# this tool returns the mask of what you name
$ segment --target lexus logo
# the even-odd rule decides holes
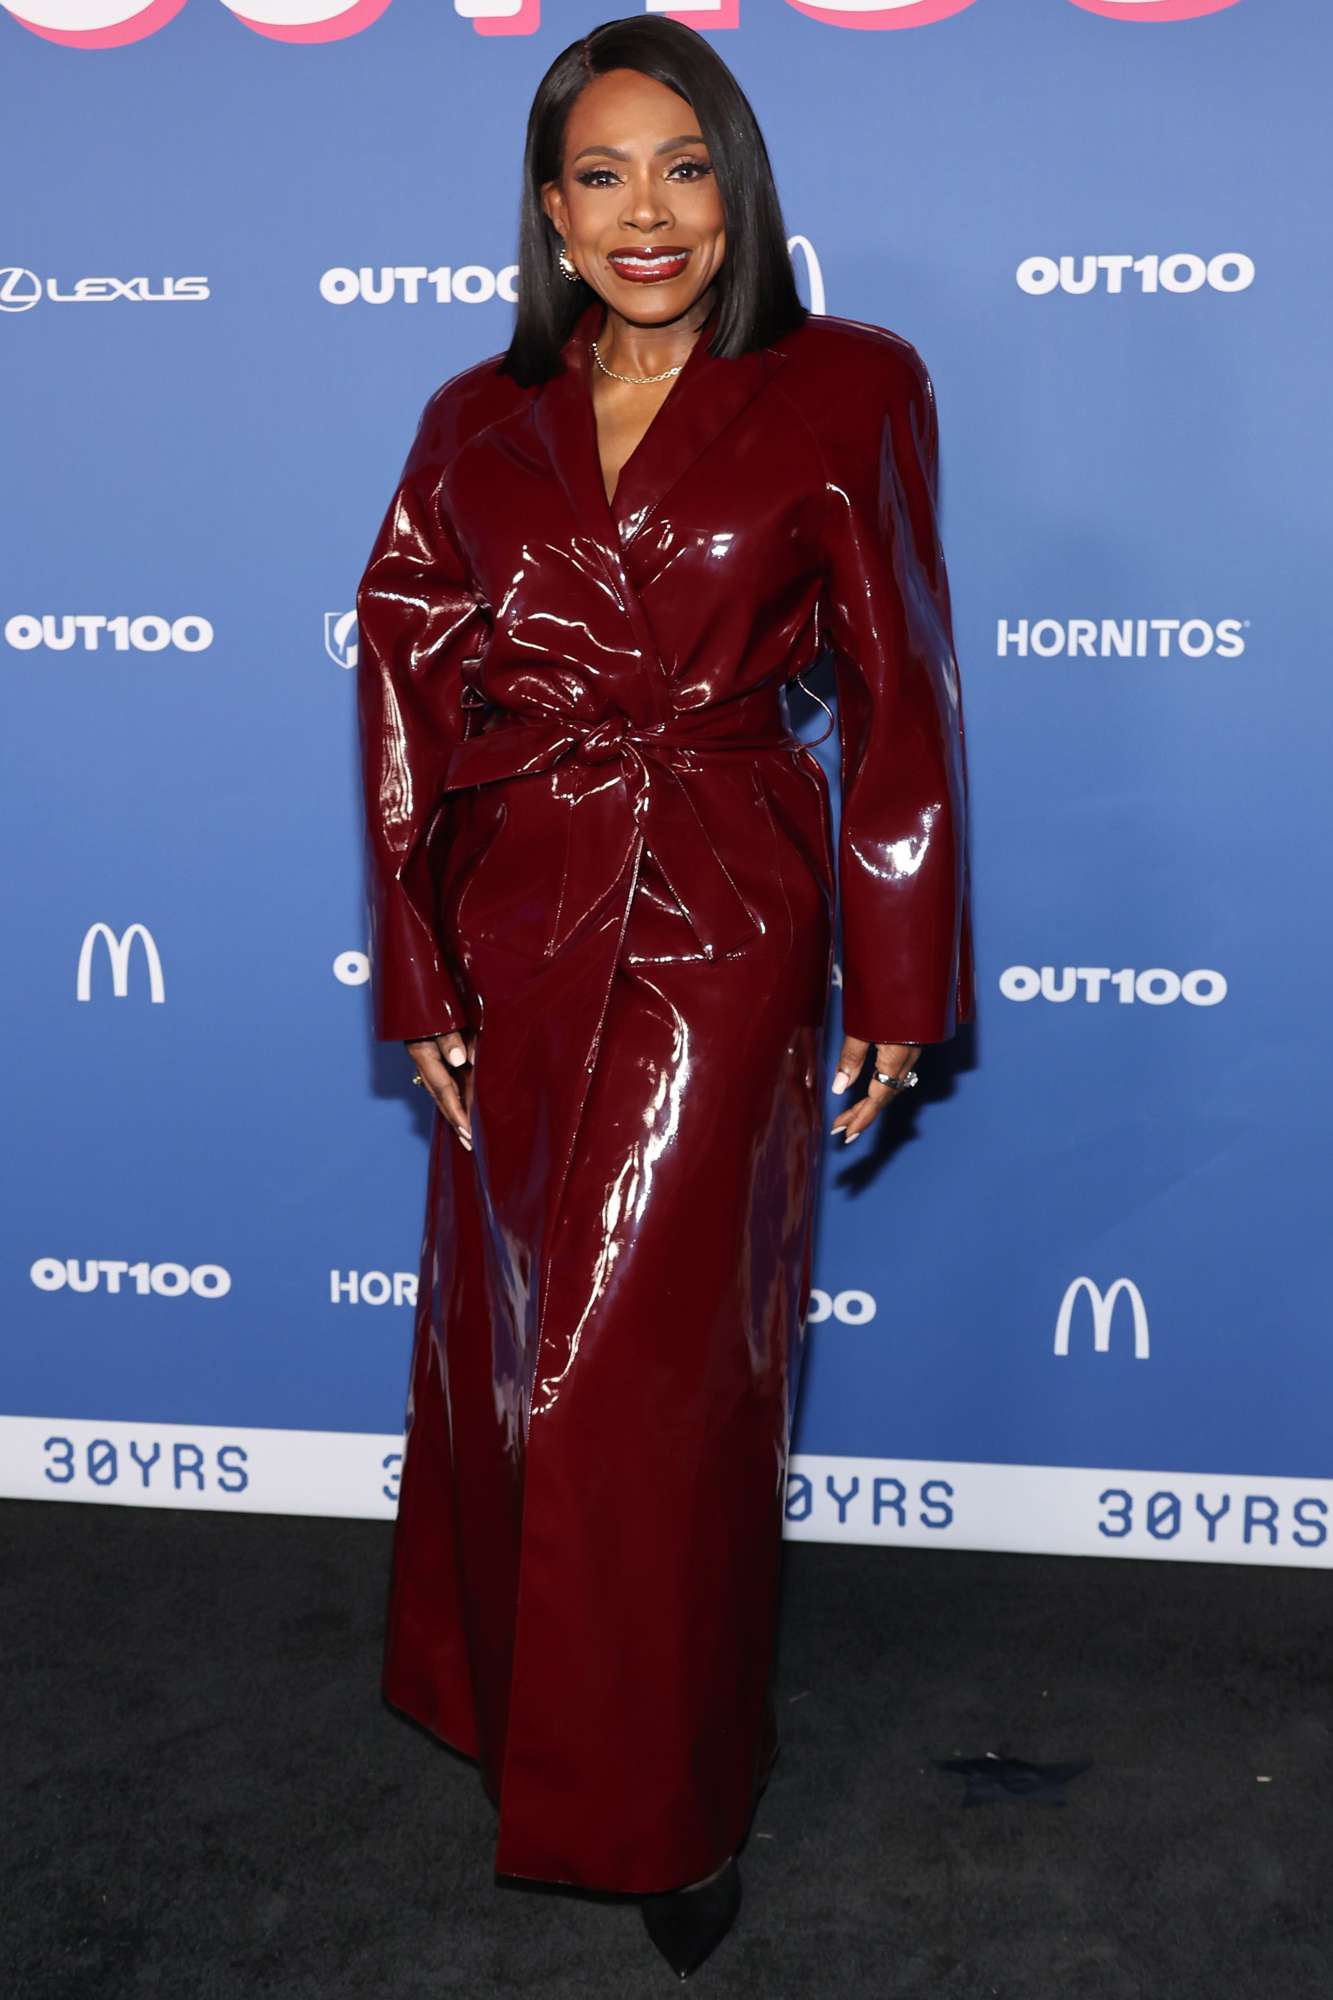
[[[30,310],[39,300],[42,294],[41,281],[34,272],[22,267],[0,267],[0,311],[16,312]]]
[[[102,920],[90,926],[83,939],[78,962],[76,985],[76,999],[81,1002],[91,1001],[92,963],[94,950],[99,940],[105,943],[111,964],[113,996],[120,998],[127,997],[130,954],[135,940],[141,941],[148,968],[150,1000],[157,1005],[164,1002],[164,985],[160,956],[151,932],[142,923],[133,922],[119,936]]]
[[[69,289],[61,290],[58,279],[44,278],[26,267],[0,267],[0,311],[19,312],[30,310],[44,298],[61,303],[105,303],[126,298],[138,302],[196,302],[209,299],[209,282],[205,276],[163,277],[156,286],[146,275],[125,279],[103,275],[91,275],[77,278]]]
[[[1068,1356],[1070,1331],[1075,1305],[1081,1293],[1086,1292],[1090,1304],[1095,1353],[1109,1352],[1111,1327],[1118,1298],[1124,1293],[1129,1302],[1132,1317],[1135,1359],[1149,1359],[1149,1331],[1146,1310],[1142,1296],[1135,1282],[1125,1277],[1116,1278],[1104,1295],[1090,1277],[1078,1276],[1066,1289],[1058,1312],[1054,1340],[1054,1351],[1057,1356]]]

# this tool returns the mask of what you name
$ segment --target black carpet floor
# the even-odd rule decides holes
[[[1333,1996],[1333,1574],[1235,1566],[788,1545],[777,1690],[783,1749],[741,1858],[745,1897],[736,1927],[684,1988],[652,1950],[633,1901],[497,1881],[492,1870],[494,1815],[473,1766],[394,1715],[378,1697],[379,1647],[390,1530],[381,1524],[221,1516],[12,1501],[0,1506],[4,1795],[0,1813],[0,1989],[6,1998],[409,2000],[444,1994],[634,1999],[679,1991],[783,2000],[867,1995],[1019,2000],[1327,2000]],[[1010,1761],[993,1784],[936,1765],[955,1757]],[[1061,1788],[1020,1768],[1092,1761]]]

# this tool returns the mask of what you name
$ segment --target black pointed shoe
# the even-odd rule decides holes
[[[705,1960],[730,1927],[738,1911],[741,1898],[740,1870],[733,1854],[718,1875],[702,1885],[643,1896],[640,1904],[644,1925],[658,1950],[681,1979],[688,1977]]]

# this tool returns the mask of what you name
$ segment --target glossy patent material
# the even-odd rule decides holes
[[[823,316],[736,360],[708,355],[713,314],[607,501],[597,450],[589,349],[605,309],[592,300],[565,345],[563,372],[528,390],[480,362],[431,397],[358,591],[360,716],[369,850],[375,1030],[387,1040],[477,1028],[472,1155],[435,1119],[385,1670],[388,1699],[478,1762],[499,1812],[497,1871],[638,1894],[709,1875],[740,1842],[778,1742],[769,1685],[787,1453],[800,1368],[821,1136],[834,1113],[823,1058],[836,892],[841,894],[844,1027],[865,1040],[939,1042],[973,1014],[963,723],[935,501],[937,430],[933,388],[916,350],[885,329]],[[790,730],[784,688],[827,645],[835,659],[843,804],[836,852],[824,772]]]

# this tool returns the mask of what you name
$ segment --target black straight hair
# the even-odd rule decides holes
[[[662,16],[628,16],[602,23],[558,54],[539,83],[528,116],[518,234],[517,304],[512,339],[497,369],[529,387],[560,372],[562,347],[595,292],[584,280],[567,280],[559,266],[560,237],[541,205],[542,186],[560,177],[568,118],[573,102],[592,79],[614,69],[633,69],[663,84],[691,105],[708,148],[723,208],[727,250],[714,280],[719,310],[708,353],[727,358],[770,343],[804,322],[808,312],[796,290],[779,199],[767,150],[754,111],[729,68],[704,36],[684,23]]]

